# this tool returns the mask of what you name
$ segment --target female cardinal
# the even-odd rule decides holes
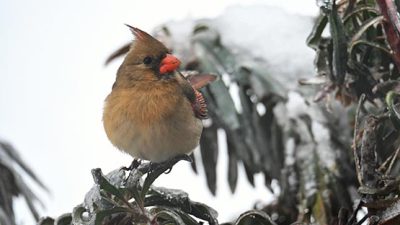
[[[118,70],[116,79],[111,92],[106,99],[103,116],[104,128],[109,139],[116,147],[136,158],[159,162],[166,161],[176,156],[189,153],[198,145],[202,129],[201,119],[207,118],[207,110],[202,94],[197,90],[216,78],[212,75],[198,75],[191,79],[185,79],[180,73],[176,71],[180,64],[179,60],[169,53],[168,49],[160,42],[145,32],[137,28],[127,25],[135,37],[128,53]]]

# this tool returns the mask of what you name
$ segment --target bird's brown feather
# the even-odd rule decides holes
[[[130,88],[113,90],[106,100],[103,119],[106,132],[112,143],[120,149],[125,151],[134,156],[155,161],[162,161],[173,155],[188,153],[194,149],[198,143],[201,132],[201,122],[193,116],[192,108],[188,100],[184,95],[180,94],[180,85],[176,82],[164,82],[151,83],[147,82],[138,82],[141,84]]]
[[[185,82],[181,82],[182,89],[184,94],[188,98],[191,103],[194,115],[198,118],[201,119],[206,119],[208,118],[208,114],[207,105],[203,95],[199,90],[199,89],[216,80],[216,76],[211,74],[199,74],[195,73],[197,74],[192,74],[185,76],[183,75],[181,76],[185,78]]]
[[[177,155],[189,153],[198,145],[202,130],[201,115],[197,112],[204,112],[205,106],[200,93],[186,80],[178,73],[167,72],[167,74],[160,73],[160,63],[165,61],[168,50],[163,44],[144,32],[134,27],[129,27],[136,38],[132,44],[128,53],[117,73],[117,77],[112,90],[106,99],[103,116],[103,121],[106,133],[111,142],[117,147],[133,156],[157,162],[164,161]],[[148,56],[152,57],[152,64],[146,64],[144,58]]]

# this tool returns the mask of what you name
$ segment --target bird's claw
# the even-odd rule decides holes
[[[189,162],[192,163],[193,161],[193,160],[189,155],[185,154],[180,154],[182,155],[179,155],[171,159],[171,161],[174,161],[174,164],[180,161],[180,160],[184,160]]]
[[[141,165],[142,161],[141,159],[133,159],[133,160],[129,167],[122,167],[121,169],[125,171],[131,171],[138,168]]]
[[[184,160],[189,162],[193,162],[192,158],[189,156],[185,154],[183,154],[162,162],[157,163],[151,162],[145,166],[143,164],[143,167],[139,168],[142,171],[149,174],[152,173],[159,171],[161,171],[167,174],[170,173],[174,165],[178,162],[182,160]]]

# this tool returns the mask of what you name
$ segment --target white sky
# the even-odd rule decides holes
[[[103,130],[101,118],[104,97],[109,93],[118,65],[114,63],[108,67],[103,66],[104,60],[113,50],[132,38],[123,23],[128,23],[147,31],[166,21],[201,18],[211,18],[220,14],[227,6],[235,4],[255,4],[278,5],[290,11],[306,15],[314,15],[318,10],[313,0],[269,0],[264,1],[250,0],[211,0],[193,1],[187,0],[151,1],[128,0],[114,1],[94,0],[80,1],[76,0],[62,1],[47,0],[27,1],[9,1],[3,0],[0,4],[0,27],[2,32],[0,38],[0,138],[12,142],[25,160],[48,186],[51,190],[51,196],[40,194],[47,206],[42,211],[44,215],[57,216],[71,211],[73,207],[82,202],[85,194],[93,184],[90,169],[100,167],[105,173],[124,165],[129,165],[131,158],[117,151],[108,141]],[[251,208],[256,201],[266,201],[272,197],[263,185],[263,177],[257,177],[255,190],[249,186],[242,170],[236,195],[230,193],[226,179],[226,154],[220,153],[217,197],[213,198],[207,189],[202,171],[200,176],[196,176],[186,164],[182,162],[167,175],[163,175],[157,184],[161,186],[182,189],[189,193],[192,200],[204,202],[220,212],[220,222],[225,222],[239,213]],[[22,209],[23,204],[18,204],[19,221],[27,224],[32,222],[30,216],[25,216],[26,210]]]

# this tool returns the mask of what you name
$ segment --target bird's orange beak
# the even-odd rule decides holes
[[[161,61],[160,68],[160,74],[164,74],[169,73],[174,71],[179,67],[181,62],[174,56],[170,54],[167,54],[165,58]]]

